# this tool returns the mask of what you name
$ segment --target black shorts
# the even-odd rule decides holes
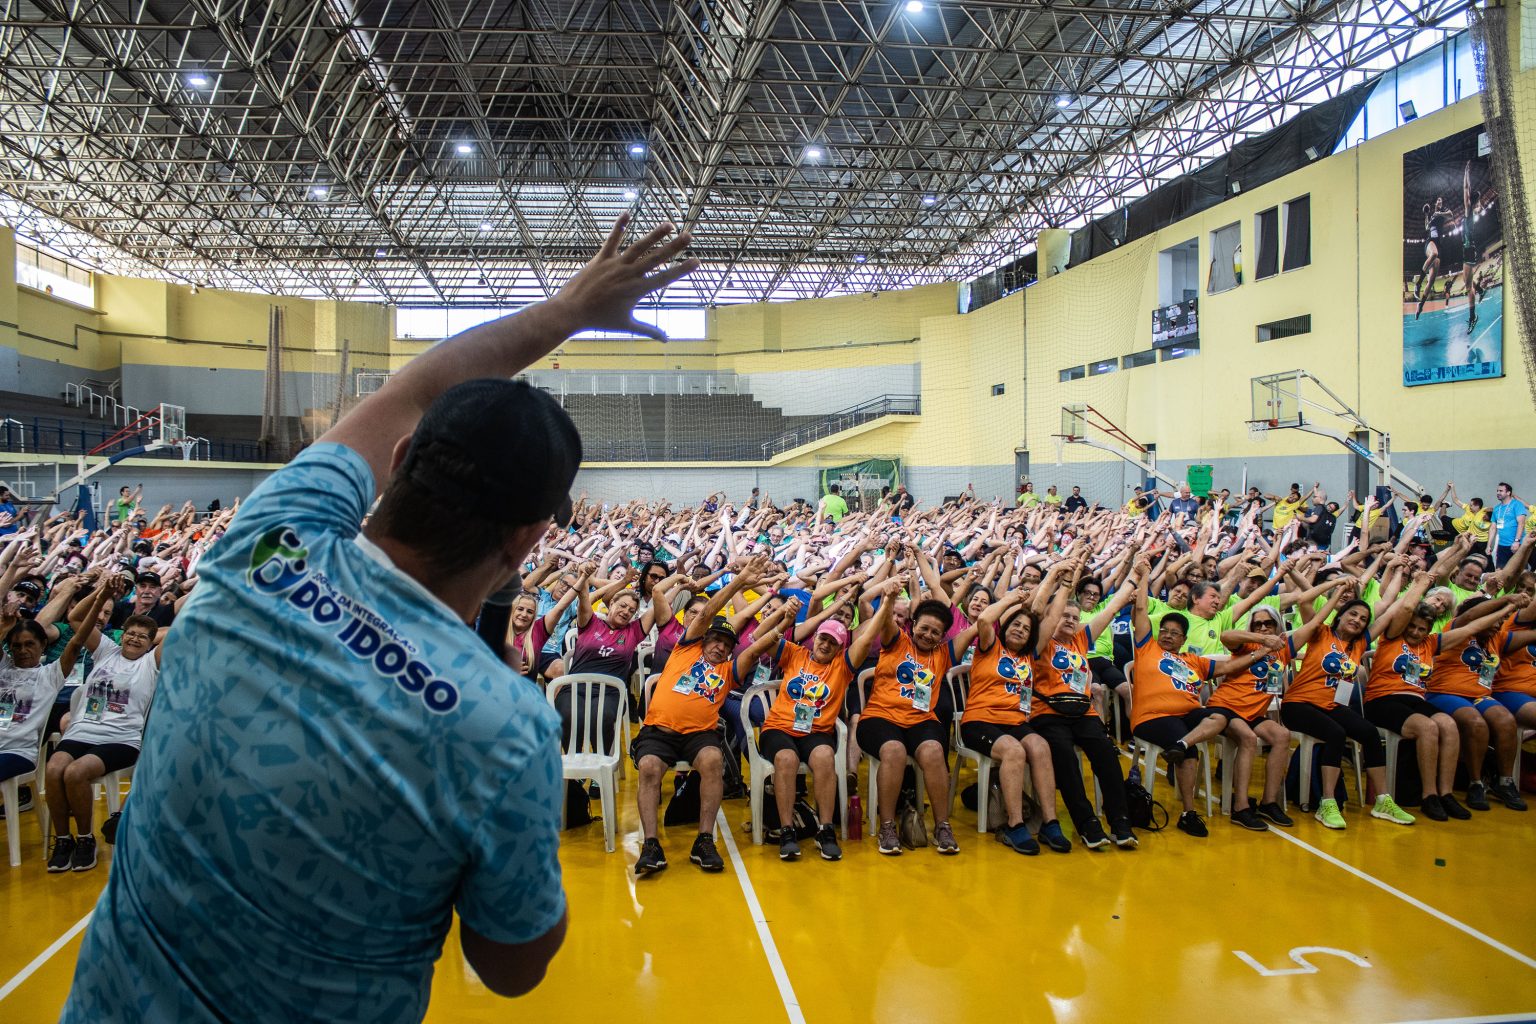
[[[1132,731],[1135,738],[1165,749],[1170,748],[1203,721],[1213,716],[1223,714],[1219,708],[1198,707],[1178,716],[1171,716],[1154,719],[1144,722]]]
[[[693,762],[699,753],[711,747],[718,748],[723,747],[721,733],[716,729],[690,733],[683,733],[653,725],[643,725],[639,731],[631,747],[631,755],[637,767],[645,756],[657,756],[669,767],[681,761]]]
[[[561,659],[563,655],[560,651],[549,653],[541,650],[537,655],[535,660],[536,674],[547,678],[547,674],[549,669],[554,662]]]
[[[960,727],[960,736],[966,747],[989,757],[994,745],[1001,737],[1008,736],[1022,743],[1027,736],[1035,735],[1035,730],[1025,723],[1013,725],[1000,725],[993,723],[975,721],[962,723]]]
[[[1262,713],[1252,718],[1242,718],[1235,710],[1218,706],[1214,706],[1207,709],[1225,716],[1230,721],[1241,720],[1256,732],[1259,725],[1269,720],[1268,715]]]
[[[818,747],[825,747],[834,752],[836,748],[835,734],[828,732],[814,732],[806,734],[800,734],[777,729],[764,729],[759,732],[758,749],[763,759],[772,762],[780,750],[793,750],[802,764],[809,764],[812,751]]]
[[[880,749],[886,742],[896,741],[903,744],[909,757],[914,757],[919,746],[924,742],[931,740],[939,743],[947,754],[949,739],[948,731],[936,720],[924,721],[909,727],[903,727],[882,718],[866,715],[860,718],[856,734],[858,745],[869,757],[878,758]]]
[[[1400,736],[1408,718],[1416,714],[1431,718],[1440,712],[1423,697],[1406,693],[1383,696],[1366,702],[1363,709],[1366,719],[1373,725],[1387,730]]]
[[[140,749],[127,744],[113,743],[94,745],[80,740],[61,740],[55,750],[67,754],[77,760],[88,755],[94,755],[102,761],[105,767],[105,771],[109,773],[133,766],[140,757]]]

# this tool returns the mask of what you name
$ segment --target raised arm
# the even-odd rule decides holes
[[[1415,574],[1411,584],[1389,607],[1385,612],[1375,617],[1370,627],[1370,634],[1373,639],[1395,640],[1404,632],[1411,621],[1413,611],[1423,599],[1434,582],[1434,576],[1430,572],[1422,571]]]
[[[1487,630],[1498,626],[1513,610],[1517,612],[1527,606],[1529,599],[1525,594],[1510,595],[1509,604],[1480,615],[1463,624],[1455,624],[1441,634],[1441,647],[1453,647]],[[1474,610],[1474,614],[1481,612],[1482,608]]]
[[[551,299],[530,306],[515,314],[475,327],[413,359],[384,386],[323,435],[320,441],[344,444],[359,453],[370,465],[377,489],[389,479],[396,442],[410,434],[432,401],[453,386],[480,377],[511,377],[574,334],[586,329],[618,330],[664,340],[661,330],[633,319],[634,305],[647,294],[668,286],[699,266],[696,260],[673,263],[692,240],[686,232],[668,240],[674,227],[664,223],[627,246],[622,243],[630,217],[621,215],[598,253]]]

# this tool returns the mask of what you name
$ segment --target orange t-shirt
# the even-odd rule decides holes
[[[681,733],[694,733],[715,729],[725,697],[738,685],[733,657],[712,666],[702,656],[703,639],[682,643],[673,650],[653,691],[643,724],[659,726]]]
[[[763,728],[795,733],[794,725],[796,706],[800,704],[808,705],[813,709],[814,719],[810,732],[832,733],[843,705],[845,693],[854,676],[854,671],[848,660],[846,652],[829,664],[815,661],[807,647],[783,640],[777,662],[784,680],[764,720]]]
[[[926,654],[919,652],[907,634],[900,632],[890,648],[882,650],[877,663],[869,697],[863,713],[867,717],[883,719],[905,728],[927,721],[938,721],[932,709],[939,704],[940,689],[954,660],[949,642],[945,641]],[[929,711],[918,710],[914,705],[918,683],[929,686]]]
[[[1373,657],[1365,693],[1366,701],[1399,694],[1423,697],[1440,648],[1441,634],[1436,633],[1428,636],[1419,645],[1411,645],[1401,636],[1391,641],[1384,639],[1379,642]]]
[[[978,647],[971,666],[969,692],[961,722],[978,722],[1010,726],[1026,723],[1032,705],[1034,677],[1031,658],[1027,655],[1016,655],[1009,651],[999,639],[994,639],[992,646],[984,651]]]
[[[1232,710],[1245,720],[1250,721],[1265,714],[1273,697],[1282,691],[1284,666],[1282,660],[1274,654],[1267,654],[1241,673],[1224,677],[1212,693],[1207,705]],[[1251,652],[1253,644],[1241,644],[1232,651],[1233,657],[1240,657]],[[1287,638],[1285,651],[1287,658],[1294,658],[1294,649]]]
[[[1199,654],[1164,651],[1154,637],[1149,635],[1135,648],[1131,723],[1133,731],[1149,720],[1185,714],[1200,705],[1200,683],[1214,679],[1215,661]]]
[[[1515,631],[1514,619],[1505,623],[1497,636],[1494,647],[1500,652],[1501,658],[1494,682],[1494,691],[1522,693],[1536,697],[1536,643],[1518,647],[1510,645],[1510,634]]]
[[[1327,710],[1337,706],[1334,695],[1340,682],[1353,681],[1367,645],[1363,636],[1347,644],[1326,623],[1318,627],[1317,631],[1303,653],[1301,668],[1284,697],[1284,701],[1309,703]]]
[[[1074,694],[1086,696],[1090,694],[1091,674],[1088,664],[1088,656],[1092,639],[1085,627],[1064,644],[1052,639],[1045,655],[1034,659],[1033,671],[1035,690],[1031,719],[1057,714],[1041,697]],[[1097,717],[1097,709],[1091,706],[1085,715]]]
[[[1491,695],[1492,683],[1500,663],[1497,648],[1491,643],[1486,647],[1475,637],[1455,647],[1441,650],[1434,659],[1434,670],[1430,680],[1429,691],[1435,694],[1455,695],[1474,701]]]

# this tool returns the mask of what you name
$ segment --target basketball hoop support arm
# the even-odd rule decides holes
[[[1106,452],[1119,458],[1142,471],[1145,476],[1153,477],[1174,488],[1179,487],[1179,482],[1158,470],[1154,464],[1140,460],[1106,443],[1084,438],[1079,438],[1070,442],[1094,448]]]
[[[57,504],[60,495],[65,493],[70,489],[86,482],[91,478],[124,460],[157,451],[169,447],[168,442],[159,439],[155,439],[142,446],[111,455],[97,465],[87,466],[85,456],[78,456],[77,474],[58,484],[53,494],[46,499],[52,504]]]
[[[1392,466],[1390,460],[1390,436],[1363,425],[1364,430],[1377,435],[1380,440],[1377,452],[1373,452],[1352,437],[1311,423],[1303,422],[1292,428],[1334,440],[1363,459],[1377,470],[1384,482],[1399,484],[1418,496],[1425,492],[1422,485],[1402,471]]]

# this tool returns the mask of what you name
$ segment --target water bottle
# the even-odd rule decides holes
[[[862,823],[863,813],[859,793],[855,792],[849,796],[847,811],[847,838],[851,841],[862,840]]]

